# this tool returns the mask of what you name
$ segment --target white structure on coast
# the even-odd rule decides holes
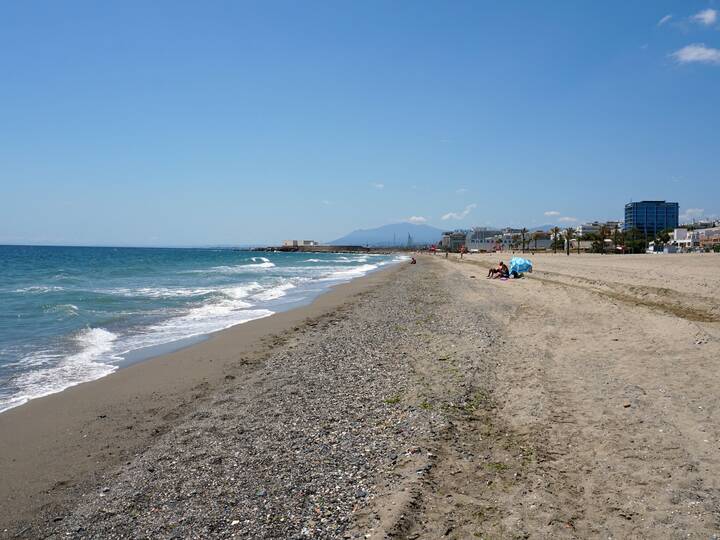
[[[319,242],[312,240],[283,240],[283,247],[310,247],[319,246],[320,244]]]

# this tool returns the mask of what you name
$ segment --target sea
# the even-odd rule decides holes
[[[331,286],[360,277],[401,259],[393,255],[262,252],[215,249],[0,246],[0,412],[80,383],[103,377],[126,365],[181,348],[207,338],[210,333],[309,303]]]

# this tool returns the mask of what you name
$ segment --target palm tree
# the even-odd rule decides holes
[[[605,245],[605,239],[609,236],[609,232],[610,232],[607,226],[603,224],[600,228],[599,233],[598,232],[600,239],[602,248],[601,251],[602,254],[606,254]]]
[[[526,247],[526,235],[528,231],[524,226],[521,230],[522,244],[522,253],[525,253]]]
[[[565,230],[566,249],[566,253],[568,257],[570,254],[570,241],[573,237],[575,232],[573,228],[569,227]]]
[[[615,253],[617,250],[619,235],[619,226],[616,222],[614,227],[613,234],[613,241]]]
[[[532,233],[532,238],[534,242],[534,248],[536,252],[537,250],[537,243],[540,233],[539,231],[536,231]]]
[[[557,244],[560,232],[560,228],[556,226],[551,229],[551,230],[553,237],[553,253],[557,254]]]

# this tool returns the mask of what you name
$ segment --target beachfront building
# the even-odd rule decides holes
[[[466,245],[466,240],[468,231],[464,230],[451,231],[443,232],[440,244],[443,251],[459,252],[461,248]]]
[[[570,244],[570,251],[576,252],[577,251],[581,251],[588,252],[592,250],[593,246],[593,240],[582,240],[578,238],[572,238],[569,240]],[[568,240],[565,237],[563,245],[563,249],[567,249],[567,244]]]
[[[683,252],[692,251],[692,250],[700,247],[699,235],[699,231],[689,230],[686,228],[676,228],[670,235],[670,240],[669,245],[676,247],[679,251]]]
[[[502,234],[500,230],[491,229],[486,227],[475,227],[467,233],[466,236],[465,246],[470,251],[492,252],[498,249],[498,241],[497,237]]]
[[[679,205],[677,202],[655,201],[639,201],[625,204],[625,220],[623,230],[628,231],[633,229],[637,229],[643,233],[647,238],[653,238],[660,232],[667,229],[673,229],[678,227],[679,213]]]
[[[312,240],[283,240],[283,247],[308,247],[319,246],[320,244],[319,242]]]
[[[593,221],[594,222],[585,223],[577,226],[575,230],[577,236],[581,238],[588,235],[598,235],[601,231],[603,227],[607,230],[608,234],[612,234],[617,229],[622,229],[622,222],[616,221],[609,221],[605,222]]]
[[[576,235],[579,237],[590,235],[594,235],[599,233],[604,224],[596,221],[597,222],[586,223],[579,225],[575,228]]]
[[[698,238],[698,242],[699,246],[703,249],[712,249],[710,250],[718,249],[718,246],[720,246],[720,227],[714,227],[712,228],[708,228],[695,231]]]
[[[553,239],[551,233],[542,231],[533,231],[528,234],[527,248],[531,250],[548,250],[552,248]]]
[[[517,251],[523,249],[523,233],[521,229],[507,228],[500,233],[488,240],[487,244],[492,247],[486,251]],[[552,234],[542,231],[526,231],[524,234],[525,246],[525,250],[529,251],[538,250],[549,250],[552,246]]]

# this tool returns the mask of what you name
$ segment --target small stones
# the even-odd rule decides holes
[[[367,293],[333,314],[299,325],[288,341],[268,341],[265,355],[243,369],[244,357],[232,367],[233,374],[219,374],[216,388],[208,387],[206,398],[187,404],[191,408],[164,430],[155,430],[152,445],[107,479],[102,498],[93,493],[82,500],[73,513],[54,525],[56,537],[74,537],[81,528],[83,538],[115,540],[122,538],[312,538],[320,540],[363,536],[368,530],[351,532],[358,511],[375,500],[378,492],[396,488],[397,471],[406,465],[409,477],[425,479],[439,458],[423,446],[435,432],[452,425],[443,412],[446,404],[465,402],[463,384],[454,380],[451,396],[413,393],[418,384],[415,366],[419,359],[449,374],[450,370],[493,369],[481,362],[497,338],[484,326],[485,316],[474,309],[449,309],[447,299],[437,291],[438,280],[422,270],[411,274],[397,273],[398,278]],[[447,335],[453,340],[435,344],[435,335]],[[467,327],[479,330],[468,338]]]

